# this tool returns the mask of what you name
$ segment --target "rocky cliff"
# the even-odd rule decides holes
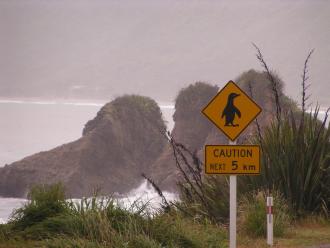
[[[67,189],[69,197],[91,196],[93,189],[100,189],[104,193],[111,193],[115,192],[124,193],[138,186],[142,182],[141,172],[150,173],[151,164],[160,156],[166,142],[160,131],[166,128],[159,108],[155,101],[145,97],[132,95],[120,97],[102,107],[95,118],[86,124],[81,138],[73,142],[58,147],[49,151],[43,152],[27,157],[22,160],[6,166],[0,169],[0,196],[25,197],[30,186],[34,184],[62,182]]]
[[[175,112],[173,116],[175,124],[171,134],[176,141],[186,146],[189,150],[193,152],[201,150],[211,130],[214,129],[213,124],[201,114],[201,111],[206,105],[218,92],[218,88],[219,87],[200,82],[198,82],[181,90],[175,100]],[[176,165],[171,145],[167,144],[160,156],[152,166],[152,172],[150,176],[163,189],[165,190],[176,191],[176,182],[179,178],[179,172]]]

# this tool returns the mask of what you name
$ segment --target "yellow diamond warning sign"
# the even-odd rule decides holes
[[[229,81],[226,85],[209,103],[201,112],[220,129],[230,140],[234,141],[244,130],[257,116],[261,112],[261,108],[242,90],[232,81]]]
[[[205,145],[205,174],[230,174],[232,175],[237,174],[260,174],[260,147],[253,145]]]

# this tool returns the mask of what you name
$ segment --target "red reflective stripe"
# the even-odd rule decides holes
[[[273,214],[273,211],[272,206],[268,206],[267,209],[267,214]]]

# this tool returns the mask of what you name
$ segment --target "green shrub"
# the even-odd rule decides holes
[[[267,194],[262,191],[247,194],[242,197],[239,204],[239,225],[245,233],[252,237],[265,237],[267,232],[266,205],[266,198]],[[286,229],[289,227],[291,218],[289,213],[289,209],[284,199],[280,193],[274,191],[273,195],[274,205],[273,207],[274,211],[274,230],[274,236],[279,237],[284,235]]]
[[[36,240],[40,240],[49,238],[53,238],[54,236],[63,235],[75,235],[79,226],[80,222],[79,218],[76,216],[68,214],[63,214],[65,215],[60,215],[53,217],[48,218],[38,223],[36,223],[30,226],[25,228],[24,230],[20,232],[20,236],[26,239]]]
[[[63,214],[68,213],[69,211],[68,205],[65,200],[64,189],[61,184],[56,184],[52,185],[40,185],[32,187],[31,191],[28,195],[29,201],[22,207],[14,211],[11,217],[10,221],[13,225],[13,228],[19,230],[23,230],[41,222],[48,218],[57,216]]]

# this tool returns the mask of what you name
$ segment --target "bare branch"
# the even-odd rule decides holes
[[[142,172],[142,177],[146,179],[153,187],[161,198],[164,205],[165,205],[165,209],[169,210],[170,209],[170,205],[166,199],[163,193],[159,187],[152,179],[148,177],[143,173]]]
[[[312,54],[313,54],[314,50],[313,48],[309,53],[305,60],[304,65],[302,77],[302,113],[303,117],[306,110],[306,102],[310,96],[306,97],[306,92],[307,90],[310,86],[310,84],[307,85],[307,82],[309,78],[307,75],[308,73],[308,63]]]
[[[267,74],[267,76],[271,83],[273,93],[275,98],[276,110],[276,116],[278,123],[280,123],[281,115],[282,110],[281,109],[279,91],[278,93],[279,86],[279,82],[275,79],[268,66],[264,59],[262,54],[260,50],[256,44],[252,43],[252,44],[255,48],[257,51],[257,55],[256,53],[257,58],[260,62],[262,66]]]

